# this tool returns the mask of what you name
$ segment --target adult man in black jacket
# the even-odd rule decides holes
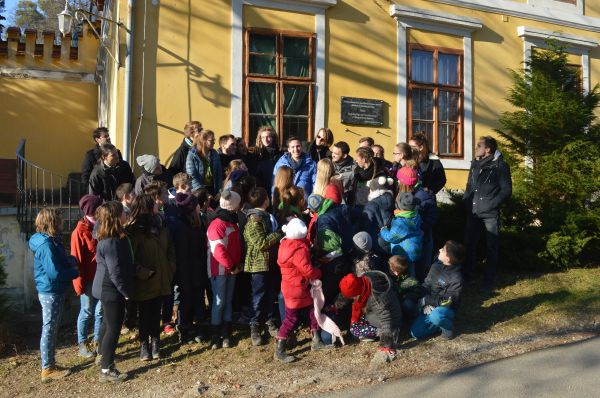
[[[105,127],[97,127],[93,132],[93,138],[96,143],[95,147],[86,152],[83,162],[82,167],[82,184],[87,188],[92,171],[95,166],[100,158],[100,145],[107,143],[111,145],[111,141],[108,129]],[[118,151],[119,158],[122,159],[121,153]]]
[[[470,278],[473,274],[478,242],[484,229],[487,249],[487,265],[481,290],[488,293],[493,288],[498,261],[499,237],[499,209],[501,204],[512,195],[512,186],[510,170],[507,164],[503,161],[501,153],[497,149],[497,144],[495,138],[485,136],[480,138],[475,151],[476,159],[472,161],[464,197],[464,202],[467,212],[466,235],[467,257],[465,273]]]
[[[184,128],[184,138],[179,148],[173,153],[168,170],[172,177],[181,172],[186,172],[185,164],[189,150],[192,146],[194,137],[202,131],[202,124],[198,121],[189,121]]]

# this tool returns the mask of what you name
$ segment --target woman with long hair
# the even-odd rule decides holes
[[[278,143],[277,135],[274,129],[270,126],[261,126],[258,130],[255,147],[254,146],[255,163],[254,172],[257,182],[257,186],[265,188],[268,192],[272,192],[273,172],[275,165],[281,154]]]
[[[100,206],[96,211],[97,228],[96,233],[98,241],[96,260],[97,268],[93,283],[92,290],[94,297],[102,301],[103,319],[100,331],[99,349],[101,370],[99,378],[100,382],[119,382],[125,380],[128,375],[117,370],[114,364],[115,352],[125,314],[126,303],[131,297],[134,273],[133,256],[129,240],[125,234],[123,224],[126,219],[123,204],[112,200]]]
[[[242,177],[249,174],[248,168],[244,161],[240,159],[237,159],[230,161],[225,171],[226,176],[223,185],[223,189],[229,189]]]
[[[192,191],[201,188],[206,188],[211,195],[216,195],[222,187],[223,179],[223,174],[219,154],[214,150],[215,138],[214,132],[210,130],[204,130],[194,138],[193,145],[187,156],[186,163],[186,171],[192,178]]]
[[[313,194],[324,196],[327,187],[330,183],[335,174],[335,169],[332,160],[328,158],[324,158],[319,160],[317,164],[317,172],[315,184],[313,190]]]
[[[160,220],[157,216],[159,211],[157,203],[151,195],[143,194],[134,199],[129,223],[127,224],[126,231],[130,239],[134,258],[135,274],[132,293],[132,299],[139,303],[139,324],[140,358],[143,362],[152,359],[160,359],[161,306],[163,296],[171,294],[171,287],[176,268],[174,248],[167,228],[162,226]]]
[[[432,153],[430,149],[426,134],[423,132],[419,132],[412,135],[409,144],[412,149],[416,151],[418,155],[416,160],[418,165],[419,171],[422,181],[422,185],[423,189],[431,193],[435,196],[444,186],[446,182],[446,177],[444,168],[438,156]]]
[[[277,171],[273,180],[272,197],[272,205],[274,209],[277,209],[281,200],[281,196],[283,191],[293,185],[293,170],[289,167],[285,166],[281,166]]]
[[[375,155],[370,147],[359,147],[356,151],[355,161],[357,166],[355,169],[351,192],[349,196],[349,204],[355,206],[363,206],[367,203],[370,190],[368,183],[371,180],[382,175],[386,175],[382,160],[373,156]]]

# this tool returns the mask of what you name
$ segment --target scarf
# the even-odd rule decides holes
[[[351,324],[352,324],[358,321],[362,315],[362,311],[366,304],[371,294],[372,290],[371,284],[368,278],[363,276],[359,278],[363,284],[361,293],[358,298],[353,302],[352,307]]]
[[[415,218],[418,213],[418,211],[416,210],[408,211],[410,210],[400,210],[396,209],[395,211],[394,209],[394,217],[405,218]]]
[[[236,224],[238,224],[239,221],[237,212],[234,212],[219,208],[216,213],[216,218],[218,218],[226,222],[230,222]]]
[[[322,281],[318,280],[312,280],[310,294],[313,299],[314,311],[315,317],[321,329],[332,335],[332,343],[333,345],[338,337],[344,346],[345,344],[344,340],[341,334],[341,331],[337,324],[329,317],[321,312],[325,302],[324,295],[322,288]]]

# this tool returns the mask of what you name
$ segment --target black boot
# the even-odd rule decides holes
[[[275,320],[271,319],[267,321],[265,325],[268,332],[271,337],[273,338],[277,337],[278,332],[278,328],[276,324]]]
[[[264,341],[261,335],[261,328],[259,324],[255,323],[250,325],[250,327],[251,341],[253,346],[260,346],[264,344]]]
[[[152,359],[152,357],[150,353],[150,349],[149,344],[147,340],[141,342],[140,349],[140,360],[144,361],[148,361]]]
[[[274,359],[278,360],[284,363],[290,363],[296,361],[297,357],[289,355],[286,352],[285,344],[286,346],[286,340],[284,339],[276,339],[276,347],[274,355]]]
[[[161,359],[160,346],[160,340],[158,337],[154,337],[151,339],[152,359],[157,360]]]
[[[225,348],[231,348],[233,344],[231,337],[231,322],[225,322],[223,325],[221,333],[223,339],[222,342],[222,347]]]
[[[211,350],[213,350],[221,348],[220,331],[221,333],[221,325],[213,325],[212,328],[211,346]]]

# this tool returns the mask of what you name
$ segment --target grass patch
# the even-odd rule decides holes
[[[494,297],[485,297],[470,286],[466,286],[463,303],[457,321],[462,333],[479,333],[487,330],[507,335],[511,333],[525,331],[533,332],[569,326],[582,322],[590,322],[590,314],[600,313],[600,294],[598,290],[600,283],[600,268],[586,269],[580,268],[561,272],[546,274],[506,275],[500,281],[500,287]]]

